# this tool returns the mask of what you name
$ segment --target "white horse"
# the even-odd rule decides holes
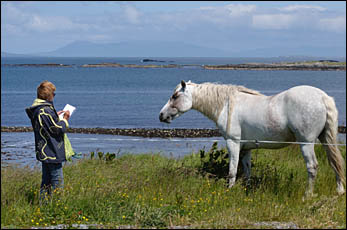
[[[314,144],[317,138],[324,144],[329,162],[336,175],[337,187],[337,192],[342,195],[345,191],[344,160],[336,144],[338,114],[335,104],[334,99],[318,88],[307,86],[297,86],[272,96],[266,96],[254,90],[248,89],[242,86],[207,83],[199,84],[183,81],[175,88],[174,93],[160,112],[159,118],[161,122],[169,123],[174,119],[191,109],[197,110],[215,122],[226,141],[230,158],[229,169],[229,187],[233,186],[235,182],[240,151],[244,156],[242,162],[246,178],[250,179],[251,163],[251,150],[257,148],[265,148],[269,149],[285,147],[289,144],[284,142],[300,142],[302,154],[306,163],[308,175],[308,184],[306,195],[313,195],[314,182],[317,172],[318,163],[314,151]],[[242,142],[242,140],[259,140],[255,141]],[[269,143],[273,141],[277,143]]]

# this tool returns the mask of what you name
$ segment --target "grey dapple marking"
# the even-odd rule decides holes
[[[253,140],[287,142],[306,142],[299,145],[306,164],[308,175],[308,185],[306,195],[312,195],[318,166],[313,144],[317,138],[323,143],[330,145],[324,145],[329,162],[335,173],[337,185],[337,192],[342,195],[345,191],[344,186],[345,180],[344,160],[337,146],[337,122],[338,113],[335,104],[334,99],[318,88],[307,86],[296,86],[273,96],[266,96],[254,90],[248,89],[242,86],[207,83],[199,84],[182,81],[175,89],[172,96],[160,111],[159,117],[160,121],[169,123],[174,119],[191,109],[198,110],[216,123],[226,141],[230,157],[229,170],[229,187],[234,186],[240,153],[244,156],[242,160],[246,177],[250,178],[251,168],[251,150],[258,147],[271,149],[286,147],[287,143],[265,143],[243,142],[239,140]]]

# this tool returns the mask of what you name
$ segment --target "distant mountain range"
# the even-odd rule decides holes
[[[101,44],[84,41],[76,41],[54,51],[30,54],[33,56],[41,56],[64,57],[150,57],[221,57],[227,57],[231,54],[222,50],[210,48],[179,42],[167,42],[145,41],[124,42],[116,43],[111,43]],[[18,54],[13,54],[5,53],[5,56],[18,56]],[[0,54],[3,56],[4,52]]]
[[[152,41],[134,41],[114,43],[108,43],[102,44],[83,41],[75,41],[63,47],[50,52],[46,52],[27,54],[16,54],[5,52],[1,52],[1,57],[41,56],[62,57],[267,57],[290,56],[302,56],[325,57],[346,57],[346,47],[339,47],[335,46],[331,47],[278,47],[255,49],[247,49],[247,47],[241,52],[235,52],[219,49],[206,47],[180,42]]]

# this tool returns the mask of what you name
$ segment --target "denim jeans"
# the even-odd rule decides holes
[[[62,163],[42,163],[42,180],[40,192],[40,199],[44,199],[46,196],[46,194],[50,195],[52,190],[54,191],[55,189],[60,188],[62,189],[64,185]]]

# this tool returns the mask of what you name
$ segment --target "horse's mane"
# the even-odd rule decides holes
[[[207,83],[197,84],[188,82],[187,84],[195,85],[196,89],[194,91],[193,100],[193,108],[201,112],[211,119],[217,122],[215,119],[218,118],[222,110],[227,102],[229,106],[229,116],[234,106],[234,99],[236,94],[241,93],[245,93],[254,95],[263,96],[264,95],[255,90],[249,89],[243,86],[227,84],[222,84],[206,82]]]

